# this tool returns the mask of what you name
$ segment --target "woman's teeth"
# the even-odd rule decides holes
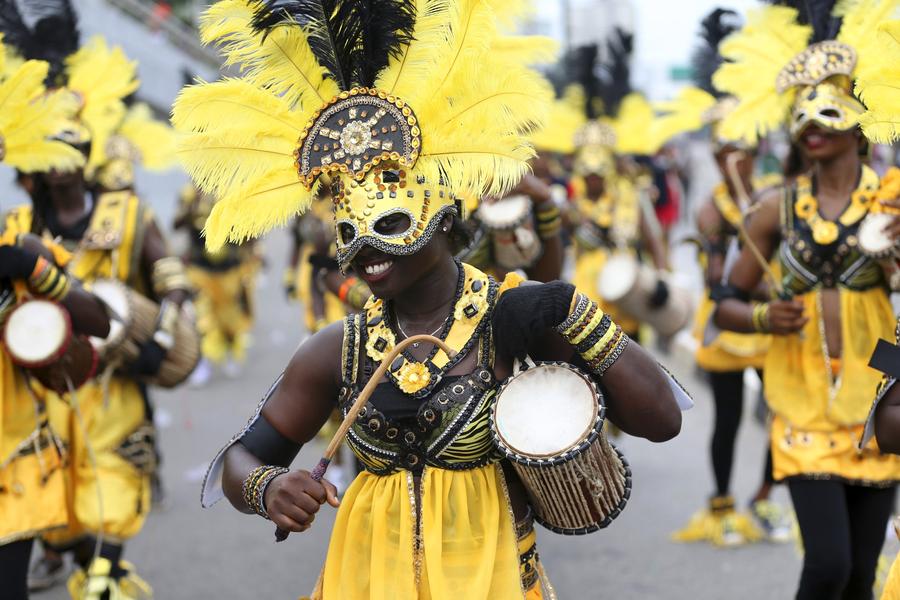
[[[377,275],[385,271],[391,267],[393,261],[384,261],[386,262],[370,265],[364,266],[365,273],[369,275]]]

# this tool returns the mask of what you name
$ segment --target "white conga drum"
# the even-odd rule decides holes
[[[504,269],[514,270],[531,266],[541,253],[540,240],[535,230],[532,215],[532,201],[527,195],[513,195],[497,200],[486,200],[481,202],[477,212],[478,219],[488,228],[492,236],[495,262]]]
[[[552,531],[563,534],[586,534],[608,526],[623,510],[631,492],[631,471],[623,456],[607,439],[603,429],[605,409],[602,395],[590,377],[566,363],[548,363],[527,364],[503,383],[497,393],[491,416],[491,428],[495,443],[512,465],[526,488],[538,522]]]
[[[97,365],[97,355],[89,341],[85,337],[74,335],[69,314],[64,308],[55,302],[39,299],[31,299],[21,303],[8,315],[3,332],[3,343],[13,363],[25,369],[46,388],[61,394],[80,387],[93,376]]]
[[[671,281],[666,275],[658,272],[629,253],[621,252],[612,255],[605,264],[598,278],[597,287],[600,297],[606,302],[613,304],[622,312],[640,321],[648,324],[662,336],[670,337],[688,325],[692,315],[693,301],[689,292]],[[664,281],[669,293],[665,304],[655,308],[650,305],[650,300],[661,278]]]
[[[859,248],[865,254],[873,258],[880,259],[900,257],[900,249],[895,241],[886,234],[884,230],[894,219],[895,215],[888,213],[881,212],[877,213],[869,213],[860,224],[858,232]]]
[[[107,338],[90,337],[91,342],[97,350],[102,363],[112,363],[121,353],[121,349],[127,338],[127,333],[131,327],[134,312],[131,303],[131,296],[123,283],[117,280],[109,279],[102,279],[94,281],[89,290],[107,307],[107,311],[110,317],[110,330]]]

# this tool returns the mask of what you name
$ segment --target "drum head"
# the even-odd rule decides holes
[[[102,349],[106,346],[117,343],[124,337],[126,326],[130,317],[130,308],[127,293],[122,284],[114,280],[103,279],[95,282],[90,291],[101,300],[114,314],[110,320],[110,331],[106,338],[91,337],[90,341],[97,349]]]
[[[68,316],[62,308],[53,302],[42,300],[31,300],[20,305],[8,317],[4,332],[4,342],[13,360],[28,365],[40,364],[53,360],[64,347],[69,337],[70,325]]]
[[[867,215],[860,225],[858,235],[860,248],[865,254],[878,257],[886,256],[895,245],[895,242],[884,232],[884,228],[892,221],[893,215],[882,213],[876,213]]]
[[[478,208],[478,218],[488,227],[494,229],[505,229],[512,228],[524,221],[530,213],[531,201],[529,197],[524,195],[513,195],[494,201],[483,201]]]
[[[598,291],[604,300],[614,302],[622,298],[633,289],[639,272],[639,263],[634,257],[628,254],[620,253],[610,257],[605,264],[598,280]]]
[[[508,380],[497,395],[494,416],[496,432],[502,444],[514,453],[528,457],[539,458],[556,456],[580,444],[592,431],[596,425],[600,406],[593,386],[580,374],[566,366],[554,364],[540,364],[524,371]]]

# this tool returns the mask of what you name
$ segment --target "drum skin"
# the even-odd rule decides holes
[[[597,288],[601,298],[605,301],[615,305],[619,310],[637,320],[646,323],[663,336],[670,337],[688,325],[692,314],[693,304],[689,292],[674,284],[663,274],[659,274],[650,266],[641,262],[634,256],[629,253],[620,252],[613,255],[607,260],[597,280]],[[660,279],[666,282],[669,292],[667,303],[658,308],[651,308],[649,301]]]
[[[491,414],[491,430],[496,445],[512,464],[527,491],[539,523],[553,532],[569,535],[586,534],[607,527],[624,509],[631,492],[631,472],[627,462],[618,450],[609,443],[603,430],[605,410],[601,395],[592,378],[565,363],[543,362],[530,364],[505,381],[498,391]]]
[[[70,316],[67,311],[59,304],[45,300],[26,300],[13,310],[7,319],[3,334],[3,342],[13,363],[23,368],[46,388],[62,395],[73,389],[77,389],[93,377],[96,371],[98,359],[96,351],[86,337],[73,335]],[[27,360],[22,358],[24,353],[17,346],[26,342],[14,339],[16,335],[12,330],[15,326],[27,326],[27,319],[37,319],[36,327],[46,326],[48,308],[61,317],[57,326],[63,328],[60,338],[60,342],[56,347],[46,349],[43,357]],[[20,320],[25,320],[20,325],[14,325]]]

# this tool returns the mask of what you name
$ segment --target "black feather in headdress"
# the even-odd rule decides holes
[[[633,35],[621,28],[616,27],[607,43],[608,59],[603,63],[601,73],[603,85],[599,93],[603,101],[605,112],[612,117],[616,114],[622,101],[632,90],[630,83],[630,64],[633,47]]]
[[[0,0],[0,30],[4,35],[4,43],[16,48],[24,58],[48,61],[50,65],[47,81],[49,85],[58,85],[65,69],[65,59],[79,48],[80,34],[78,28],[77,15],[70,0],[29,0],[25,5],[27,16],[19,10],[16,0]],[[30,28],[26,24],[26,16],[35,23]]]
[[[331,75],[343,91],[358,86],[372,87],[379,72],[412,40],[416,14],[415,0],[263,0],[252,21],[253,29],[265,35],[277,26],[301,26],[308,32],[310,48],[319,62]]]
[[[700,34],[701,42],[694,51],[691,58],[692,70],[692,78],[696,86],[719,98],[722,94],[712,85],[712,77],[723,61],[718,48],[723,39],[740,28],[739,18],[736,12],[728,9],[716,8],[702,20]]]
[[[811,25],[813,32],[810,43],[833,39],[837,36],[841,26],[841,19],[832,15],[837,0],[769,0],[771,4],[791,7],[796,9],[799,14],[798,19],[799,23]]]

